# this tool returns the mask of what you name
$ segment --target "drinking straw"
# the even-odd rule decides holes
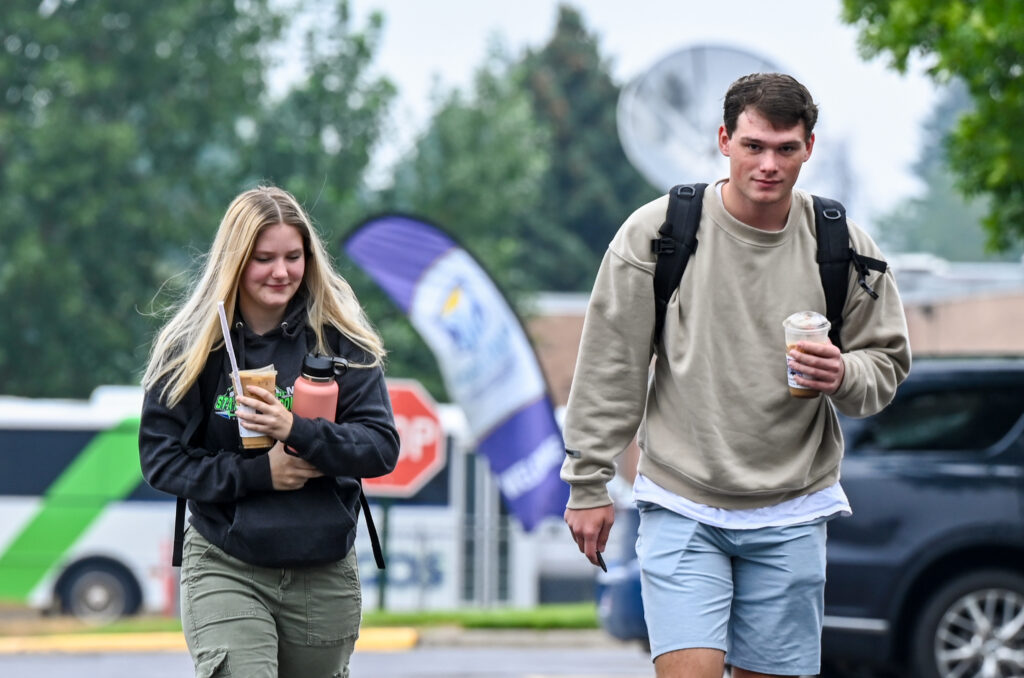
[[[241,389],[241,385],[237,363],[232,343],[223,300],[218,302],[218,311],[223,335],[232,370],[232,377],[235,389],[236,395],[243,395]]]

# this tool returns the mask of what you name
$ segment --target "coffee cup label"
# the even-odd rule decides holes
[[[806,389],[806,387],[801,385],[796,382],[796,377],[804,377],[805,375],[795,370],[791,366],[794,359],[787,353],[786,357],[787,367],[787,373],[788,385],[793,388]]]

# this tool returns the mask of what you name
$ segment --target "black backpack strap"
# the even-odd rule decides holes
[[[216,387],[219,373],[223,368],[223,357],[219,362],[216,370],[204,370],[199,376],[200,407],[188,421],[180,439],[183,445],[189,446],[192,440],[202,423],[206,420],[208,411],[205,396],[213,391]],[[182,497],[177,497],[176,502],[171,563],[173,567],[181,567],[185,522],[186,499]]]
[[[180,567],[182,563],[185,512],[186,508],[186,500],[181,497],[177,497],[175,510],[173,547],[171,563],[172,567]]]
[[[359,492],[359,500],[365,520],[375,562],[378,569],[381,570],[387,569],[379,536],[374,523],[367,498],[363,489],[361,479],[357,479],[360,487]],[[315,333],[311,327],[307,324],[305,331],[306,348],[307,352],[311,351],[315,344]],[[342,373],[336,373],[336,378],[340,377]]]
[[[848,269],[851,263],[857,272],[859,285],[872,299],[877,299],[878,295],[867,282],[867,274],[871,269],[884,274],[887,267],[886,262],[858,254],[849,244],[849,232],[845,209],[840,202],[812,195],[814,208],[818,251],[817,256],[819,271],[826,299],[826,316],[831,324],[829,339],[842,350],[840,335],[843,323],[842,314],[848,292]]]
[[[176,497],[176,503],[173,538],[172,567],[180,567],[182,559],[186,499],[182,497]],[[195,412],[187,423],[181,437],[182,445],[188,445],[196,432],[204,417],[204,407],[200,398],[201,404],[200,409]]]
[[[651,250],[657,257],[654,278],[655,314],[654,342],[659,342],[664,324],[668,301],[674,291],[678,287],[690,256],[695,252],[698,242],[696,236],[700,221],[703,196],[707,183],[677,185],[670,190],[666,219],[659,231],[659,238],[651,240]]]
[[[842,350],[840,337],[843,321],[842,311],[847,297],[848,273],[851,260],[851,252],[845,208],[837,201],[812,195],[814,208],[817,242],[817,258],[820,276],[826,300],[826,316],[831,324],[829,335],[831,342]]]
[[[386,569],[383,553],[379,537],[375,527],[373,519],[367,499],[362,487],[362,483],[360,479],[360,493],[359,497],[366,523],[371,543],[371,547],[377,568],[382,570]]]

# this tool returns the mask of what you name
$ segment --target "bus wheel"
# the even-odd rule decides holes
[[[138,584],[130,572],[121,565],[112,561],[97,559],[80,562],[69,568],[61,578],[57,588],[63,611],[89,623],[103,624],[136,612],[140,606],[141,596]]]

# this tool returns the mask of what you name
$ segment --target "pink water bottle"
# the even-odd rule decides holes
[[[294,383],[293,390],[292,413],[311,419],[320,417],[332,422],[335,420],[338,395],[338,385],[335,379],[335,360],[330,357],[308,354],[304,358],[299,378]]]

